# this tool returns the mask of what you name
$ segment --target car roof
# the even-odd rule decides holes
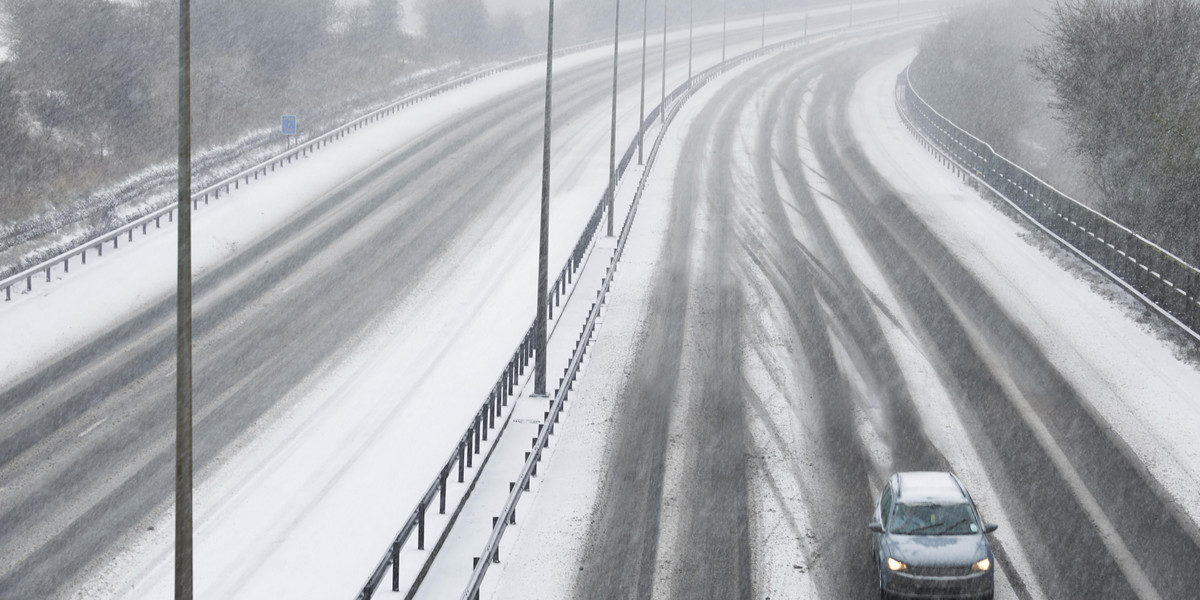
[[[966,491],[956,477],[950,473],[944,472],[905,472],[896,474],[896,502],[907,503],[947,502],[963,502],[967,500]]]

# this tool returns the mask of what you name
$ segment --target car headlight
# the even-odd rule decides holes
[[[887,561],[888,570],[895,571],[907,570],[907,565],[893,558],[889,557]]]
[[[991,566],[991,562],[990,559],[985,557],[985,558],[977,562],[972,565],[972,569],[976,571],[985,572],[989,570]]]

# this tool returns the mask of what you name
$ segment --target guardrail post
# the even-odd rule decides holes
[[[466,440],[466,466],[469,468],[473,467],[473,451],[472,442],[474,433],[473,432],[474,426],[468,429]]]
[[[27,277],[27,291],[32,291],[31,275]]]
[[[465,452],[463,444],[460,443],[458,459],[458,482],[463,484],[464,480],[464,458]]]
[[[51,282],[51,269],[48,265],[45,270],[46,278],[46,282],[49,283]]]
[[[425,526],[425,516],[426,506],[424,502],[421,502],[418,506],[418,550],[424,550]]]
[[[508,394],[511,396],[515,391],[515,386],[517,382],[515,374],[512,366],[510,365],[506,371],[508,380]]]
[[[391,551],[392,573],[392,592],[399,592],[399,561],[400,543],[396,541],[392,543]]]
[[[515,504],[509,516],[509,524],[511,525],[516,523],[515,514]],[[517,484],[514,482],[510,482],[509,488],[510,494],[511,494]],[[526,461],[528,461],[529,453],[526,453]]]
[[[488,416],[491,411],[489,410],[482,409],[477,415],[477,420],[480,421],[480,426],[476,428],[480,432],[483,441],[488,441],[487,433],[489,428],[488,423]]]
[[[475,590],[472,595],[471,600],[479,600],[479,590]],[[473,557],[473,564],[472,569],[476,568],[480,559],[477,557]]]
[[[475,437],[475,442],[474,453],[478,454],[480,452],[481,440],[481,435],[483,435],[483,439],[486,440],[486,436],[483,432],[482,421],[481,423],[482,413],[477,413],[475,417],[474,433]]]
[[[446,506],[447,481],[449,473],[449,465],[443,467],[440,478],[439,501],[439,514],[445,514]]]

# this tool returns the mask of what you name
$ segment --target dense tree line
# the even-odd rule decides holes
[[[1035,111],[1036,91],[1025,69],[1023,58],[1025,45],[1032,40],[1033,31],[1011,6],[989,5],[958,13],[924,37],[909,73],[915,87],[928,102],[952,121],[993,145],[1002,154],[1011,155],[1017,152],[1020,144],[1019,133],[1032,118]]]
[[[1077,150],[1086,158],[1089,172],[1108,198],[1113,217],[1195,264],[1200,263],[1200,6],[1193,0],[1068,0],[1054,5],[1044,41],[1030,52],[1030,62],[1056,93],[1055,109],[1071,133]]]
[[[1041,12],[1019,2],[971,9],[958,13],[926,36],[910,71],[915,85],[931,104],[956,123],[992,144],[997,150],[1090,205],[1195,265],[1200,262],[1200,5],[1194,0],[1064,0]],[[1070,159],[1053,156],[1060,148]]]
[[[8,47],[8,60],[0,63],[0,195],[0,221],[11,222],[58,202],[69,201],[174,155],[178,4],[176,0],[0,0],[0,38]],[[303,131],[307,116],[332,105],[343,106],[361,97],[377,103],[396,81],[417,71],[461,61],[494,60],[534,50],[522,18],[489,14],[480,0],[432,0],[416,5],[427,31],[416,35],[404,32],[405,16],[400,0],[207,0],[191,4],[193,143],[196,148],[232,143],[251,131],[278,126],[280,114],[298,114]]]

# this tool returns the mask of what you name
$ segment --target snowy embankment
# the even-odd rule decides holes
[[[1091,404],[1094,411],[1125,440],[1147,469],[1171,493],[1193,521],[1200,523],[1200,448],[1195,443],[1195,432],[1200,430],[1200,374],[1176,335],[1166,330],[1171,326],[1150,315],[1144,306],[1072,254],[1049,242],[1032,224],[1015,220],[952,174],[914,141],[900,120],[893,100],[895,76],[913,59],[910,53],[891,58],[872,70],[860,83],[851,108],[857,136],[866,155],[913,209],[1032,336],[1069,381]]]

